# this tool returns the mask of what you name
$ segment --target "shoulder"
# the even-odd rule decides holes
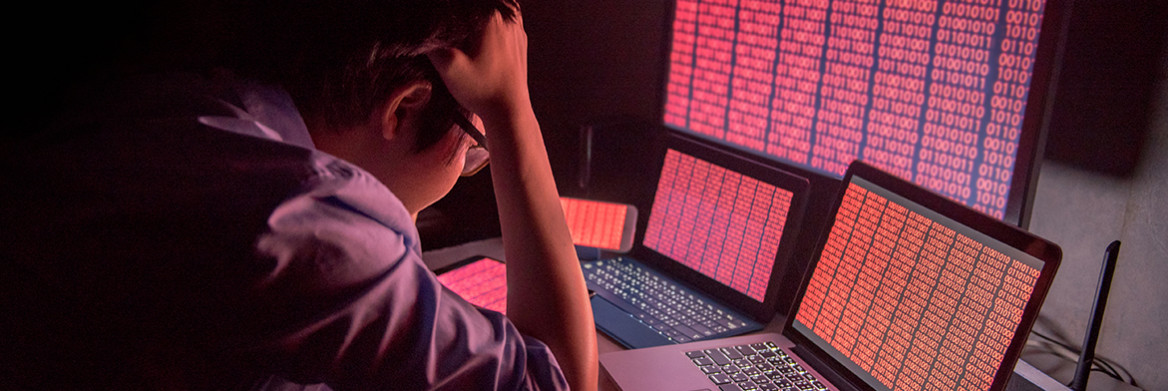
[[[353,165],[324,153],[314,152],[311,158],[311,174],[301,182],[303,187],[276,206],[267,221],[267,230],[256,246],[260,253],[282,262],[311,262],[320,270],[331,270],[345,274],[328,277],[335,282],[351,280],[378,273],[403,259],[420,259],[421,250],[418,234],[412,219],[402,204],[387,188],[368,173]]]

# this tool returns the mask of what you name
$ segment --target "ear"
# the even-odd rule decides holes
[[[389,140],[400,135],[405,122],[414,117],[423,109],[431,97],[432,87],[428,81],[414,81],[398,88],[384,101],[379,121],[382,137]]]

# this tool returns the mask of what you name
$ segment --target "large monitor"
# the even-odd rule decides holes
[[[662,121],[668,128],[722,143],[809,176],[838,181],[851,161],[859,159],[999,219],[1026,227],[1040,159],[1048,97],[1063,18],[1060,0],[675,0]]]

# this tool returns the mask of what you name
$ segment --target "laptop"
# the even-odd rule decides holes
[[[1061,250],[1053,244],[858,161],[849,166],[828,227],[820,238],[790,316],[786,316],[781,333],[759,333],[726,339],[601,354],[602,372],[622,390],[903,390],[1004,390],[1060,262]]]
[[[599,330],[626,347],[637,348],[720,338],[758,330],[772,320],[777,311],[780,275],[777,265],[784,265],[791,256],[799,229],[809,186],[808,179],[742,158],[696,139],[674,134],[668,138],[648,218],[639,243],[626,255],[581,263],[589,289],[595,292],[591,299],[594,318]]]

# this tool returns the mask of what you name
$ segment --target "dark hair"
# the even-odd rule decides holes
[[[424,80],[433,83],[432,95],[421,118],[423,125],[414,146],[416,150],[426,149],[439,141],[454,126],[451,116],[467,114],[449,93],[426,54],[440,48],[465,47],[471,37],[478,35],[495,12],[500,12],[508,19],[514,18],[512,7],[518,7],[516,0],[384,0],[293,1],[257,0],[250,2],[250,18],[241,18],[242,32],[225,56],[235,63],[229,65],[244,75],[284,86],[303,115],[323,121],[330,126],[346,126],[364,122],[393,90],[410,82]]]

